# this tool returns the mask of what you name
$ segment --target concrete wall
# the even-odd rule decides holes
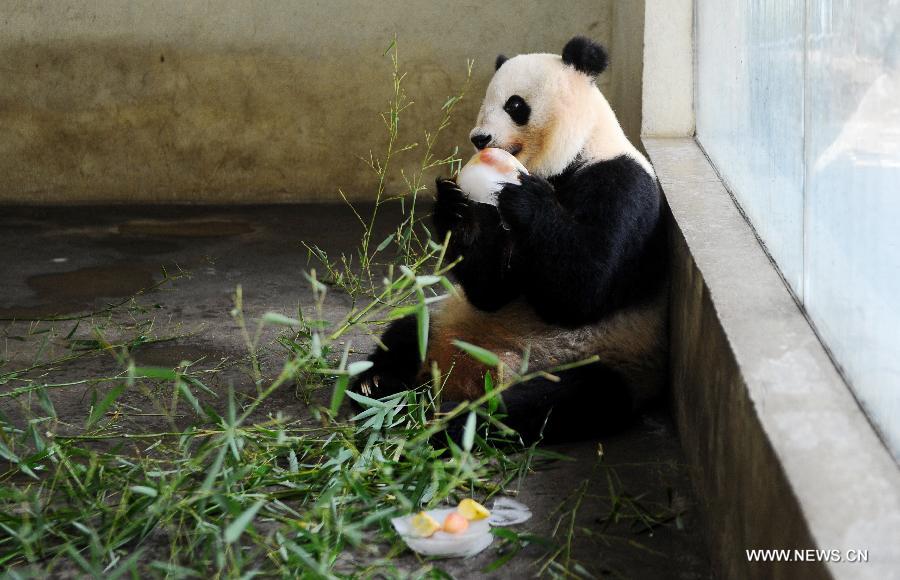
[[[562,3],[381,1],[343,0],[327,2],[224,0],[162,0],[138,2],[57,0],[53,2],[0,0],[0,203],[151,202],[269,202],[337,199],[338,186],[354,199],[372,198],[373,174],[356,158],[384,148],[384,131],[377,113],[385,108],[391,89],[389,59],[381,55],[395,32],[399,35],[402,66],[407,71],[406,90],[417,102],[401,118],[405,139],[422,141],[421,131],[438,123],[441,105],[465,80],[466,58],[477,58],[471,90],[437,152],[459,144],[467,157],[470,149],[466,138],[498,52],[560,51],[568,37],[583,33],[610,46],[613,64],[599,82],[635,138],[640,127],[640,75],[641,22],[630,11],[643,3],[579,0]],[[403,157],[407,165],[416,161],[416,152]]]
[[[648,0],[644,14],[644,33],[645,37],[643,79],[642,135],[648,137],[666,137],[689,136],[694,134],[695,122],[693,101],[694,81],[693,28],[693,0]]]
[[[610,51],[610,64],[605,94],[616,112],[622,126],[633,143],[639,148],[643,147],[640,139],[642,123],[644,45],[644,0],[622,1],[614,3],[612,13]]]

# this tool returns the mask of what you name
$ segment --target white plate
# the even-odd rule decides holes
[[[478,520],[469,522],[469,526],[463,533],[453,534],[441,531],[435,532],[432,536],[424,538],[416,535],[412,530],[410,525],[411,515],[391,519],[395,529],[401,536],[409,547],[418,553],[428,556],[451,557],[466,557],[474,555],[482,551],[490,545],[493,540],[493,536],[490,532],[490,526],[487,519]],[[455,512],[457,508],[444,508],[440,509],[429,510],[425,512],[441,525],[448,514]]]
[[[391,521],[395,529],[409,547],[414,551],[425,556],[444,557],[469,557],[479,553],[488,547],[492,542],[494,537],[490,530],[491,526],[507,526],[524,522],[531,517],[531,511],[527,506],[510,498],[498,497],[494,502],[490,518],[468,522],[469,526],[463,533],[455,534],[439,531],[428,537],[417,536],[412,530],[410,523],[413,515],[394,518]],[[425,511],[441,525],[447,515],[456,511],[456,508],[442,508]]]

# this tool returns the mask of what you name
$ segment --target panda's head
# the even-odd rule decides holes
[[[580,156],[591,158],[604,155],[604,150],[619,154],[631,145],[624,136],[612,110],[595,84],[595,77],[607,67],[608,58],[604,48],[583,37],[575,37],[566,44],[561,55],[539,53],[519,55],[508,59],[500,54],[495,63],[496,71],[489,85],[474,128],[469,135],[476,148],[497,147],[512,153],[533,173],[546,177],[559,174]]]

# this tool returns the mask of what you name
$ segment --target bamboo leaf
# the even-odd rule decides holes
[[[485,373],[484,381],[485,393],[489,395],[493,393],[495,387],[491,373],[489,371]],[[493,395],[487,400],[488,414],[493,415],[496,411],[500,402],[498,395]]]
[[[133,376],[136,378],[145,378],[169,380],[174,380],[176,377],[176,373],[172,368],[158,367],[135,367],[133,370]]]
[[[418,341],[420,360],[424,361],[426,358],[429,330],[429,312],[427,306],[423,304],[416,312],[418,336]]]
[[[135,485],[130,487],[133,492],[153,498],[158,497],[158,491],[154,488],[146,486]]]
[[[344,398],[350,377],[347,375],[340,375],[336,381],[335,384],[330,405],[330,409],[333,415],[336,415]]]
[[[347,372],[350,377],[355,376],[360,374],[372,367],[374,363],[366,360],[367,361],[358,361],[351,363],[347,366]]]
[[[467,452],[471,451],[474,441],[476,426],[476,414],[474,411],[470,411],[468,418],[467,418],[463,433],[462,442],[463,449]]]
[[[416,277],[416,283],[420,286],[424,287],[432,285],[437,283],[441,281],[442,277],[434,275],[423,275]]]
[[[242,513],[230,524],[225,528],[224,537],[225,542],[231,544],[238,540],[245,530],[252,522],[259,510],[265,502],[261,499]]]
[[[300,321],[296,319],[274,312],[267,312],[262,316],[262,321],[266,324],[271,324],[289,327],[300,326]]]
[[[468,354],[468,355],[487,366],[497,368],[500,363],[499,357],[491,351],[464,341],[454,339],[453,344]]]
[[[394,238],[394,234],[391,234],[377,246],[376,251],[376,253],[382,251],[388,247]]]
[[[104,399],[92,407],[90,414],[86,423],[86,428],[90,427],[98,421],[113,404],[125,389],[125,384],[121,383],[109,391]]]
[[[352,399],[368,407],[387,408],[388,406],[386,403],[373,399],[352,391],[349,391],[345,394]]]

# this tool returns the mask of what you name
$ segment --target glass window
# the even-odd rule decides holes
[[[697,138],[721,174],[802,304],[860,401],[896,457],[900,457],[900,0],[723,0],[698,3],[696,24],[697,70]]]

